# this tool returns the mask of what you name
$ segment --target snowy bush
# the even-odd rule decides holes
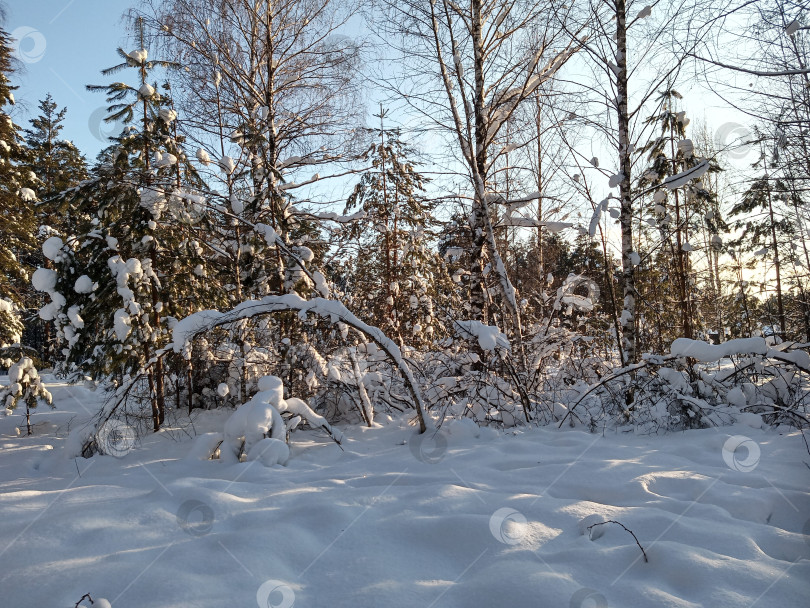
[[[786,425],[802,428],[806,425],[808,410],[806,399],[810,377],[810,355],[802,349],[790,349],[786,343],[775,348],[768,345],[764,338],[750,338],[731,340],[719,345],[681,338],[674,340],[669,355],[644,355],[642,363],[616,370],[598,382],[582,388],[569,403],[568,421],[583,423],[593,429],[608,427],[645,433],[710,427],[739,422],[755,425]]]
[[[4,405],[8,412],[15,410],[22,402],[25,406],[25,411],[27,434],[32,435],[30,419],[31,410],[37,407],[41,401],[53,407],[51,393],[44,387],[43,383],[31,358],[23,357],[10,366],[8,374],[9,380],[9,385],[5,387],[0,387],[0,402]]]
[[[267,296],[259,300],[246,301],[229,311],[221,312],[211,310],[199,312],[184,319],[174,326],[172,349],[187,356],[195,339],[210,335],[219,328],[228,328],[250,320],[254,325],[267,323],[273,314],[292,322],[293,317],[305,327],[327,322],[334,326],[331,332],[319,331],[332,337],[332,349],[338,340],[345,346],[351,327],[354,339],[359,336],[374,342],[374,346],[364,346],[365,353],[382,351],[388,362],[401,378],[409,397],[409,406],[415,409],[420,428],[423,432],[429,425],[424,413],[424,403],[420,389],[408,363],[404,359],[402,350],[378,328],[368,325],[360,320],[338,301],[321,298],[306,300],[294,293],[281,296]],[[356,380],[355,386],[362,401],[363,418],[369,426],[373,420],[373,409],[368,398],[365,383],[362,378],[372,382],[377,376],[370,374],[362,374],[356,352],[350,348],[344,351],[349,357]],[[337,374],[333,358],[338,353],[336,348],[327,358],[306,349],[310,360],[327,382],[344,374]],[[297,313],[291,318],[290,313]]]
[[[599,290],[594,282],[579,275],[572,274],[565,279],[554,294],[540,293],[542,308],[547,315],[535,319],[524,328],[520,336],[509,339],[498,327],[473,320],[458,320],[453,323],[456,339],[439,342],[442,349],[425,355],[422,367],[427,370],[425,394],[433,406],[440,410],[442,418],[468,417],[480,424],[495,424],[506,427],[523,424],[546,424],[560,420],[568,411],[562,403],[580,387],[605,375],[610,367],[613,354],[609,344],[611,337],[603,331],[593,331],[593,335],[585,334],[593,329],[590,323],[603,321],[600,316],[592,314],[598,302]]]
[[[295,398],[283,398],[284,387],[281,380],[274,376],[263,376],[258,383],[259,391],[246,403],[238,407],[225,424],[223,440],[219,448],[220,459],[227,463],[243,461],[259,461],[266,466],[278,464],[285,465],[290,456],[287,442],[289,435],[302,421],[306,421],[311,427],[322,429],[339,444],[343,435],[331,426],[323,417],[318,415],[302,400]]]

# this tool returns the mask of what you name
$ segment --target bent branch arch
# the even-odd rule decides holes
[[[262,315],[290,311],[297,311],[301,314],[311,313],[335,323],[340,321],[360,332],[369,338],[386,353],[402,375],[415,406],[421,433],[425,432],[430,424],[430,419],[426,416],[424,403],[421,392],[409,367],[403,358],[400,348],[378,328],[367,324],[359,319],[338,301],[321,298],[306,300],[294,293],[277,296],[266,296],[259,300],[250,300],[242,303],[228,311],[222,312],[211,310],[197,312],[178,322],[173,329],[173,343],[168,346],[178,353],[197,336],[220,326]]]

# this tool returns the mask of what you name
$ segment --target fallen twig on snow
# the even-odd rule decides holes
[[[610,523],[616,524],[622,527],[626,531],[632,535],[635,541],[642,553],[644,558],[645,563],[649,561],[646,553],[635,534],[625,526],[619,522],[614,520],[607,520],[607,521],[596,523],[589,526],[586,528],[590,531],[593,527]]]

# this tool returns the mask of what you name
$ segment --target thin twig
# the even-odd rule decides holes
[[[587,528],[590,531],[593,527],[610,523],[616,524],[622,527],[626,531],[632,535],[636,543],[640,549],[643,555],[645,563],[649,561],[646,553],[635,534],[625,526],[619,522],[614,520],[609,520],[593,524]]]

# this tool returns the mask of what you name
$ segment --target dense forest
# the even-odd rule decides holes
[[[179,0],[147,3],[129,15],[134,51],[118,50],[121,63],[104,69],[92,90],[107,96],[109,121],[124,127],[92,163],[61,134],[65,111],[48,96],[27,128],[3,120],[2,336],[9,365],[24,359],[110,391],[106,416],[133,418],[157,431],[170,414],[248,402],[265,374],[281,378],[285,394],[302,398],[329,417],[372,424],[375,410],[414,410],[420,425],[448,416],[504,425],[560,422],[667,429],[721,424],[728,391],[743,386],[770,423],[802,424],[803,398],[778,396],[757,378],[810,371],[802,346],[810,341],[807,222],[808,124],[810,117],[808,42],[798,6],[789,2],[753,3],[687,2],[632,11],[620,2],[551,7],[545,3],[379,3],[361,6],[327,0],[265,4]],[[751,126],[693,124],[680,84],[701,78],[751,117]],[[716,383],[705,383],[696,364],[717,359],[737,354],[744,370]],[[0,97],[5,108],[14,102],[13,40],[3,34]],[[38,399],[18,382],[6,391],[9,405]],[[708,354],[700,344],[671,349],[676,338],[727,345]],[[678,394],[661,369],[683,376],[688,395]],[[744,38],[758,50],[745,60],[732,54]],[[733,90],[737,74],[750,81],[744,96]],[[341,33],[361,22],[364,39]],[[751,368],[751,355],[767,360]]]

